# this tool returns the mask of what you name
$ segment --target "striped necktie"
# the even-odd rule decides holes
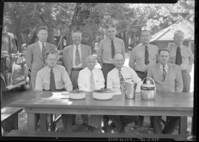
[[[42,42],[42,56],[43,62],[45,65],[45,61],[46,49],[44,42]]]
[[[124,92],[125,90],[125,81],[122,74],[121,73],[121,69],[119,69],[119,74],[120,84],[120,88],[121,92]]]
[[[163,67],[163,79],[165,80],[167,74],[166,70],[166,66],[164,64]]]

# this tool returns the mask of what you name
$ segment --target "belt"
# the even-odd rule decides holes
[[[103,65],[113,65],[115,64],[109,63],[103,63]]]
[[[142,74],[146,74],[148,72],[143,72],[135,70],[137,72]]]
[[[52,92],[62,91],[66,91],[65,88],[61,88],[63,89],[57,89],[54,91]],[[52,90],[47,90],[43,89],[43,91],[50,91]]]
[[[79,71],[83,69],[84,68],[72,68],[73,71]]]

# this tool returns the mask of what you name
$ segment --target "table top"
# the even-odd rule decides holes
[[[47,91],[35,92],[37,91],[32,91],[32,92],[14,102],[10,104],[11,107],[15,107],[36,108],[87,108],[114,109],[118,110],[119,109],[138,109],[138,108],[151,110],[150,109],[154,109],[159,110],[171,110],[169,109],[184,111],[182,110],[189,111],[193,111],[193,93],[162,93],[164,92],[159,93],[157,92],[154,100],[142,100],[140,92],[135,94],[135,99],[128,99],[122,100],[121,97],[123,95],[114,95],[112,99],[108,100],[97,100],[92,97],[92,95],[86,95],[85,99],[78,100],[70,99],[69,100],[68,95],[63,95],[60,93],[54,93]]]

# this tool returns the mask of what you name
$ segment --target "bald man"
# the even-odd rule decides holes
[[[124,88],[124,86],[126,81],[132,81],[136,84],[136,92],[140,92],[140,89],[142,82],[141,80],[133,69],[128,67],[123,66],[125,61],[123,55],[121,54],[116,54],[114,58],[114,62],[115,68],[108,73],[107,78],[107,89],[109,89],[115,92],[120,92],[121,94]],[[120,133],[124,133],[125,127],[128,123],[131,123],[137,120],[138,118],[138,116],[125,116],[109,115],[108,117],[112,120],[119,132]]]
[[[95,68],[96,63],[96,59],[95,57],[91,55],[92,56],[88,56],[86,62],[87,60],[87,67],[82,70],[79,72],[78,81],[79,90],[87,92],[91,92],[95,90],[99,90],[104,88],[105,87],[104,82],[105,82],[103,74],[101,70],[97,68]],[[101,133],[101,124],[102,116],[100,115],[91,115],[90,125],[89,130],[90,128],[92,132],[97,132]],[[85,118],[85,115],[84,116]]]

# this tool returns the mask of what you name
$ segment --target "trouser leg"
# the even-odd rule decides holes
[[[74,124],[75,120],[75,115],[71,114],[62,114],[62,122],[64,126],[65,130],[65,131],[70,132],[74,131],[72,129],[72,125]]]
[[[102,115],[91,115],[90,121],[90,125],[96,128],[97,128],[101,127]]]
[[[111,119],[117,128],[118,130],[121,126],[122,124],[123,126],[123,123],[120,116],[116,115],[109,115],[108,117]]]
[[[79,71],[72,70],[71,73],[70,78],[73,86],[73,90],[74,90],[78,89],[78,85],[77,81],[79,73]]]
[[[138,116],[121,116],[121,119],[122,121],[125,126],[129,124],[130,123],[134,122],[135,121],[140,117]]]
[[[105,88],[107,88],[107,75],[110,70],[111,70],[116,66],[109,64],[111,65],[103,64],[102,69],[101,68],[105,81]],[[105,127],[108,126],[109,117],[106,115],[104,115],[103,118],[104,125]]]
[[[172,134],[174,130],[179,124],[180,117],[172,116],[167,116],[167,122],[162,132],[165,134]]]
[[[135,125],[140,126],[144,125],[143,124],[144,118],[144,116],[139,116],[139,119],[135,121]],[[141,78],[142,81],[145,77],[146,79],[147,73],[144,73],[144,74],[136,71],[137,74],[139,78]]]
[[[188,70],[185,70],[180,73],[182,73],[183,87],[183,92],[190,92],[190,88],[191,78],[190,74],[186,71]]]
[[[161,120],[162,116],[150,116],[151,121],[152,123],[154,134],[162,134],[162,129]]]
[[[88,115],[83,114],[82,116],[81,114],[82,120],[82,122],[86,124],[88,124]]]

